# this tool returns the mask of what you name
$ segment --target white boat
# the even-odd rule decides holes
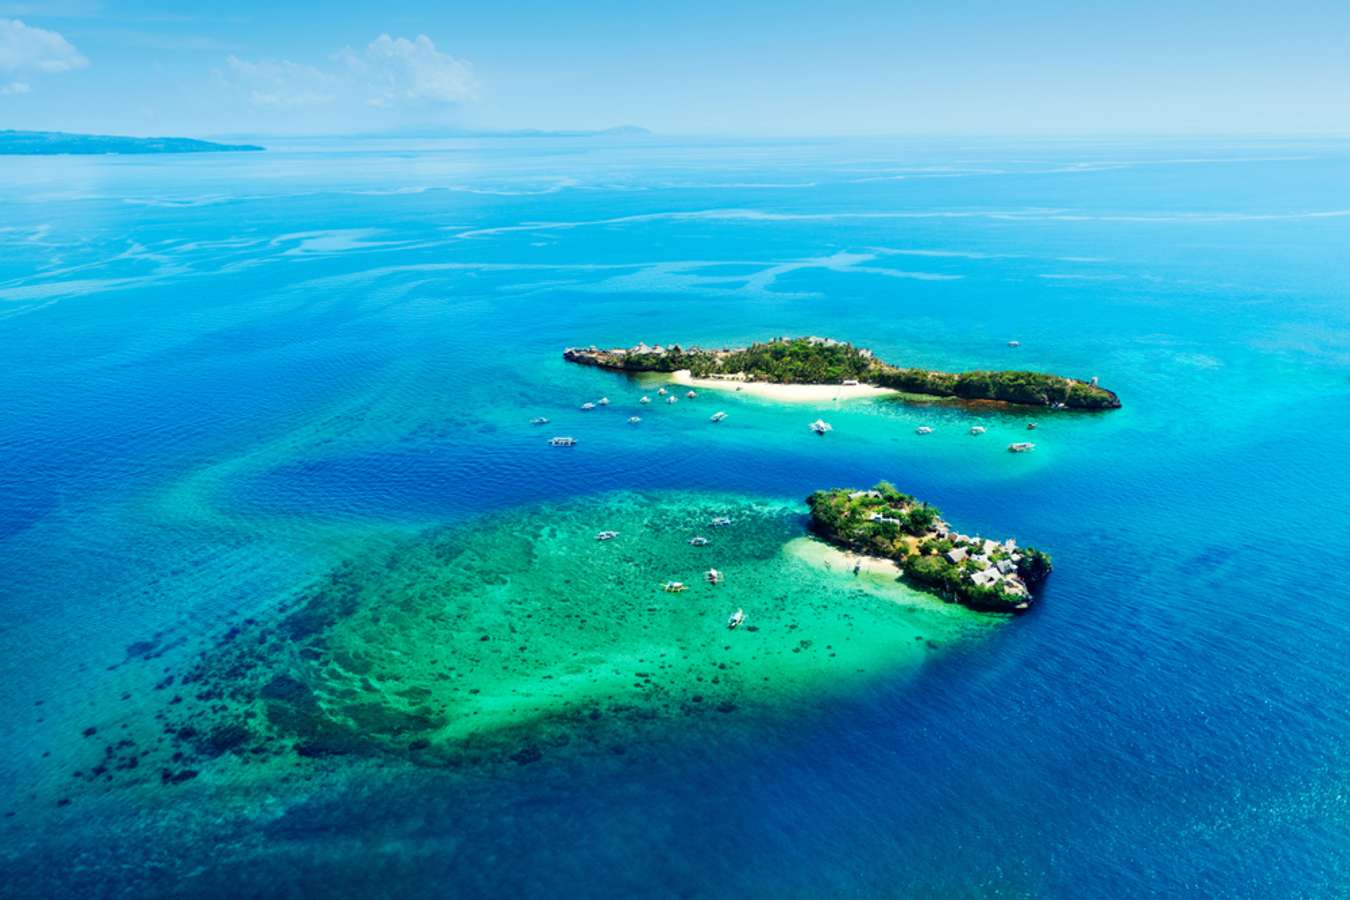
[[[1020,347],[1020,341],[1014,340],[1010,340],[1007,345],[1011,348],[1015,348]]]
[[[727,417],[727,413],[719,411],[715,413],[710,417],[710,421],[715,423],[719,422],[723,420]]]
[[[1009,445],[1008,450],[1015,453],[1023,453],[1032,451],[1035,447],[1035,444],[1030,442],[1016,442]]]
[[[738,609],[729,617],[727,625],[728,629],[735,629],[743,623],[745,616],[743,609]]]
[[[663,591],[670,593],[677,593],[685,591],[687,587],[683,582],[675,581],[669,581],[663,584]]]
[[[986,428],[982,426],[974,426],[970,428],[969,433],[972,435],[978,435],[986,433]]]
[[[667,389],[664,387],[658,388],[658,395],[664,396],[668,393]]]
[[[580,409],[584,411],[589,411],[595,408],[596,404],[592,402],[586,402],[581,405]]]
[[[627,420],[628,424],[637,424],[641,422],[641,418],[638,416],[630,416]]]
[[[530,420],[530,424],[538,426],[539,425],[548,424],[550,420],[545,417],[535,417]]]
[[[549,444],[553,446],[573,446],[577,443],[575,438],[566,436],[558,436],[550,439]]]
[[[916,434],[925,435],[933,433],[934,429],[928,426],[921,426],[916,429]]]
[[[819,435],[823,435],[832,430],[832,426],[820,419],[818,419],[809,425],[810,429]]]
[[[596,536],[596,540],[604,542],[612,540],[618,536],[618,532],[610,530],[600,531]]]
[[[856,379],[844,379],[842,382],[842,386],[858,386],[860,382]]]
[[[712,584],[717,584],[724,580],[725,575],[715,568],[711,568],[705,575],[707,581]]]
[[[720,527],[732,525],[732,521],[729,517],[723,516],[717,516],[710,520],[709,525],[712,527]]]
[[[696,392],[690,389],[686,394],[686,398],[693,399],[697,397]]]
[[[644,395],[639,402],[644,405],[650,404],[651,400],[649,396]]]
[[[671,405],[677,403],[678,398],[674,396],[668,396],[666,402]]]
[[[597,401],[597,405],[602,406],[606,406],[610,404],[610,400],[606,397],[602,397]]]
[[[687,542],[692,546],[707,546],[710,542],[708,538],[701,536],[695,536]]]

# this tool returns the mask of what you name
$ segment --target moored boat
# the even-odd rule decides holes
[[[693,399],[697,397],[695,390],[689,390],[686,394],[686,398]]]
[[[716,516],[710,520],[709,525],[712,527],[718,527],[727,526],[732,524],[732,520],[726,516]]]
[[[628,424],[637,424],[641,422],[641,418],[635,415],[631,416],[627,419]]]
[[[734,630],[742,624],[745,618],[745,614],[743,610],[738,608],[728,619],[727,627]]]
[[[921,426],[916,429],[916,434],[925,435],[933,433],[934,429],[928,426]]]
[[[651,403],[651,400],[649,396],[643,395],[640,400],[640,404],[647,405]]]
[[[1015,453],[1023,453],[1032,451],[1035,447],[1035,444],[1030,442],[1016,442],[1009,445],[1008,450]]]
[[[723,581],[725,577],[723,573],[714,568],[710,568],[705,575],[706,580],[710,583],[715,585]]]
[[[584,411],[588,411],[593,410],[596,406],[596,404],[592,402],[586,402],[581,405],[580,409]]]
[[[535,417],[530,420],[530,424],[538,426],[539,425],[548,424],[550,420],[546,417],[538,416],[540,417]]]
[[[986,433],[986,428],[982,426],[972,426],[969,430],[970,435],[978,435]]]
[[[832,430],[832,426],[820,419],[818,419],[809,425],[810,429],[819,435],[823,435]]]
[[[716,423],[724,420],[728,415],[724,412],[720,411],[713,414],[710,418],[710,422]]]
[[[605,406],[609,405],[610,401],[607,397],[602,397],[597,401],[597,405],[601,406]]]
[[[577,443],[575,438],[567,436],[557,436],[549,439],[549,444],[553,446],[573,446]]]
[[[677,593],[685,591],[687,587],[683,582],[677,581],[668,581],[663,584],[663,591],[670,593]]]
[[[596,536],[596,541],[611,541],[619,535],[618,531],[606,530],[604,531],[600,531]]]
[[[708,538],[701,536],[695,536],[687,542],[692,546],[707,546],[710,542]]]

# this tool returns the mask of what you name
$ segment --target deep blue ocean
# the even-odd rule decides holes
[[[1302,141],[1009,142],[988,140],[706,141],[543,139],[278,144],[264,153],[0,160],[0,883],[5,896],[770,897],[1350,897],[1350,143]],[[617,492],[711,491],[793,503],[818,488],[886,478],[982,533],[1015,535],[1054,553],[1056,568],[1034,610],[908,669],[758,716],[730,716],[608,756],[556,753],[528,765],[447,769],[376,757],[338,757],[246,769],[221,756],[189,782],[85,777],[111,735],[152,733],[166,696],[153,685],[193,664],[230,627],[267,616],[344,559],[396,546],[426,529]],[[1041,414],[1035,454],[1005,454],[1027,415],[865,401],[818,411],[726,398],[727,428],[654,415],[639,429],[623,425],[634,394],[607,373],[565,365],[563,346],[673,342],[725,345],[806,333],[850,340],[896,363],[946,369],[1025,367],[1102,381],[1124,404],[1108,414]],[[582,440],[570,453],[546,447],[533,415]],[[582,418],[577,403],[607,392],[617,403],[604,417]],[[804,429],[819,414],[836,426],[826,441]]]

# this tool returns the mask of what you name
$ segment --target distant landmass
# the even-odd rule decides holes
[[[187,138],[167,137],[138,138],[125,136],[89,135],[54,132],[0,130],[0,155],[119,154],[144,154],[261,151],[266,149],[260,146],[244,144],[223,144]]]

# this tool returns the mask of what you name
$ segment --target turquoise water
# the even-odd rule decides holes
[[[328,893],[358,896],[873,896],[1336,896],[1350,877],[1350,704],[1345,689],[1350,592],[1341,576],[1350,540],[1344,406],[1350,395],[1350,145],[1330,143],[665,142],[531,141],[289,147],[243,156],[6,160],[0,183],[0,663],[3,874],[14,896]],[[1035,454],[1006,454],[1026,416],[880,401],[788,407],[729,395],[642,409],[643,385],[560,361],[566,344],[737,343],[782,334],[824,334],[865,344],[890,361],[944,368],[1024,366],[1103,380],[1125,403],[1116,413],[1039,415]],[[958,527],[1044,546],[1057,563],[1036,610],[1014,620],[958,615],[874,578],[857,582],[781,549],[801,533],[808,491],[885,479],[936,504]],[[714,546],[729,582],[712,589],[685,537],[715,509],[743,510]],[[478,652],[464,636],[509,623],[527,650]],[[297,627],[297,610],[351,594],[315,631]],[[281,674],[306,683],[323,715],[280,689],[257,694]],[[720,624],[735,604],[759,630],[728,635]],[[590,536],[613,521],[633,545],[595,545]],[[672,577],[693,585],[675,601],[656,587]],[[492,725],[456,730],[476,709],[494,714]],[[821,415],[836,429],[820,440],[804,427]],[[249,740],[231,745],[217,729],[236,723]],[[555,432],[579,437],[567,451],[545,446]],[[604,394],[613,405],[585,414],[577,406]]]

